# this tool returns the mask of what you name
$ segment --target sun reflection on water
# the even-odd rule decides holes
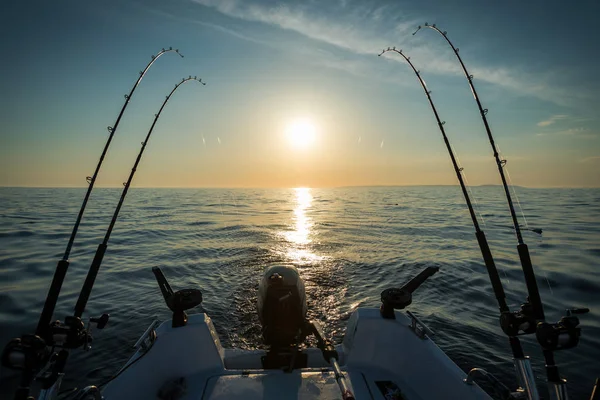
[[[313,199],[310,188],[295,188],[294,190],[296,205],[294,209],[293,226],[294,230],[288,231],[283,233],[290,245],[286,250],[286,254],[293,262],[300,263],[305,263],[317,261],[324,258],[311,252],[308,246],[312,241],[313,232],[312,228],[314,224],[312,220],[307,214],[307,210],[309,210]]]
[[[296,202],[296,206],[294,210],[294,214],[295,230],[286,233],[286,238],[291,242],[300,245],[305,245],[311,243],[310,234],[310,230],[312,226],[312,222],[306,214],[306,210],[310,207],[312,200],[312,196],[309,188],[295,188]]]

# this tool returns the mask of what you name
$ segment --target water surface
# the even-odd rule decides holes
[[[499,328],[497,308],[459,187],[383,187],[310,189],[132,189],[123,207],[87,308],[87,316],[110,312],[109,326],[96,334],[91,352],[72,351],[63,388],[100,383],[119,369],[132,353],[131,346],[154,318],[166,319],[170,316],[151,271],[152,266],[160,266],[175,290],[188,287],[200,288],[205,298],[201,309],[211,315],[224,345],[246,348],[261,348],[260,331],[255,305],[258,281],[265,266],[275,263],[293,263],[306,281],[310,317],[324,322],[328,334],[341,341],[347,317],[359,306],[378,306],[380,291],[392,285],[400,285],[428,266],[439,266],[441,270],[417,291],[410,306],[436,333],[434,340],[463,370],[482,366],[514,389],[515,383],[507,340]],[[588,306],[593,312],[581,317],[583,332],[579,347],[557,353],[561,374],[568,379],[571,398],[587,398],[600,371],[600,281],[600,189],[529,189],[517,188],[529,227],[543,229],[543,236],[527,230],[523,234],[531,252],[548,320],[557,321],[568,307]],[[62,255],[85,189],[44,189],[0,188],[0,344],[35,328],[56,262]],[[475,187],[478,209],[506,290],[509,305],[515,310],[525,298],[525,288],[516,250],[516,240],[503,194],[500,187]],[[71,264],[55,317],[62,318],[71,313],[97,245],[102,241],[121,189],[95,189],[71,255]],[[533,337],[523,338],[526,353],[532,357],[541,392],[545,394],[543,358]],[[15,380],[12,371],[1,369],[0,392],[5,398]]]

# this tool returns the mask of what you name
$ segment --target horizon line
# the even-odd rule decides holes
[[[290,189],[306,187],[312,189],[356,188],[379,187],[460,187],[459,184],[391,184],[387,185],[383,184],[378,184],[374,185],[351,185],[329,186],[236,186],[131,186],[130,189]],[[6,185],[0,185],[0,188],[38,189],[83,189],[88,186],[50,186]],[[536,186],[514,185],[508,185],[512,187],[531,189],[600,189],[600,186]],[[504,185],[498,184],[482,184],[478,185],[468,185],[468,187],[501,187]],[[100,189],[115,189],[122,188],[122,185],[94,186]]]

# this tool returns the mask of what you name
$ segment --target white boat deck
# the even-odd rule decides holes
[[[247,399],[341,399],[341,393],[334,376],[318,349],[307,349],[308,367],[294,370],[290,373],[279,370],[266,370],[262,368],[261,357],[265,351],[248,351],[223,348],[210,319],[205,313],[189,316],[187,327],[171,328],[171,321],[166,321],[156,329],[157,338],[147,352],[138,351],[127,364],[133,363],[104,388],[103,393],[104,399],[155,399],[168,398],[165,392],[170,392],[172,399]],[[404,399],[408,400],[431,399],[490,399],[477,385],[467,385],[462,380],[467,376],[428,338],[419,338],[409,326],[411,321],[402,313],[397,312],[395,320],[382,318],[378,309],[359,309],[350,318],[343,344],[336,346],[340,356],[339,362],[349,386],[357,399]]]

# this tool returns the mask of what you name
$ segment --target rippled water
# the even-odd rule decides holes
[[[327,332],[341,341],[347,316],[359,306],[377,306],[381,289],[403,283],[427,266],[438,265],[441,271],[419,289],[410,307],[436,332],[435,341],[461,368],[484,367],[514,389],[510,350],[497,322],[497,308],[459,187],[372,187],[364,188],[306,189],[132,189],[115,228],[87,309],[90,315],[112,314],[108,327],[96,333],[92,352],[72,351],[64,387],[97,383],[114,373],[132,353],[131,346],[155,316],[163,320],[170,317],[150,269],[159,265],[174,288],[199,287],[204,293],[203,309],[211,316],[225,346],[260,348],[260,330],[255,309],[257,284],[264,267],[273,263],[294,263],[305,280],[311,317],[325,322]],[[571,398],[587,398],[600,371],[600,189],[529,189],[517,188],[530,228],[543,228],[543,235],[524,230],[524,237],[530,248],[548,320],[557,321],[567,307],[591,307],[591,313],[581,317],[583,332],[578,348],[557,353],[561,374],[568,379]],[[56,262],[61,256],[85,190],[0,188],[0,345],[11,338],[34,330]],[[517,308],[526,295],[516,249],[516,242],[501,187],[475,187],[475,193],[486,233],[502,277],[510,307]],[[59,319],[71,313],[93,255],[103,236],[121,190],[95,188],[71,257],[71,264],[55,316]],[[523,339],[526,353],[532,357],[541,392],[545,378],[542,355],[532,336]],[[13,371],[1,369],[0,392],[5,398],[15,380]]]

